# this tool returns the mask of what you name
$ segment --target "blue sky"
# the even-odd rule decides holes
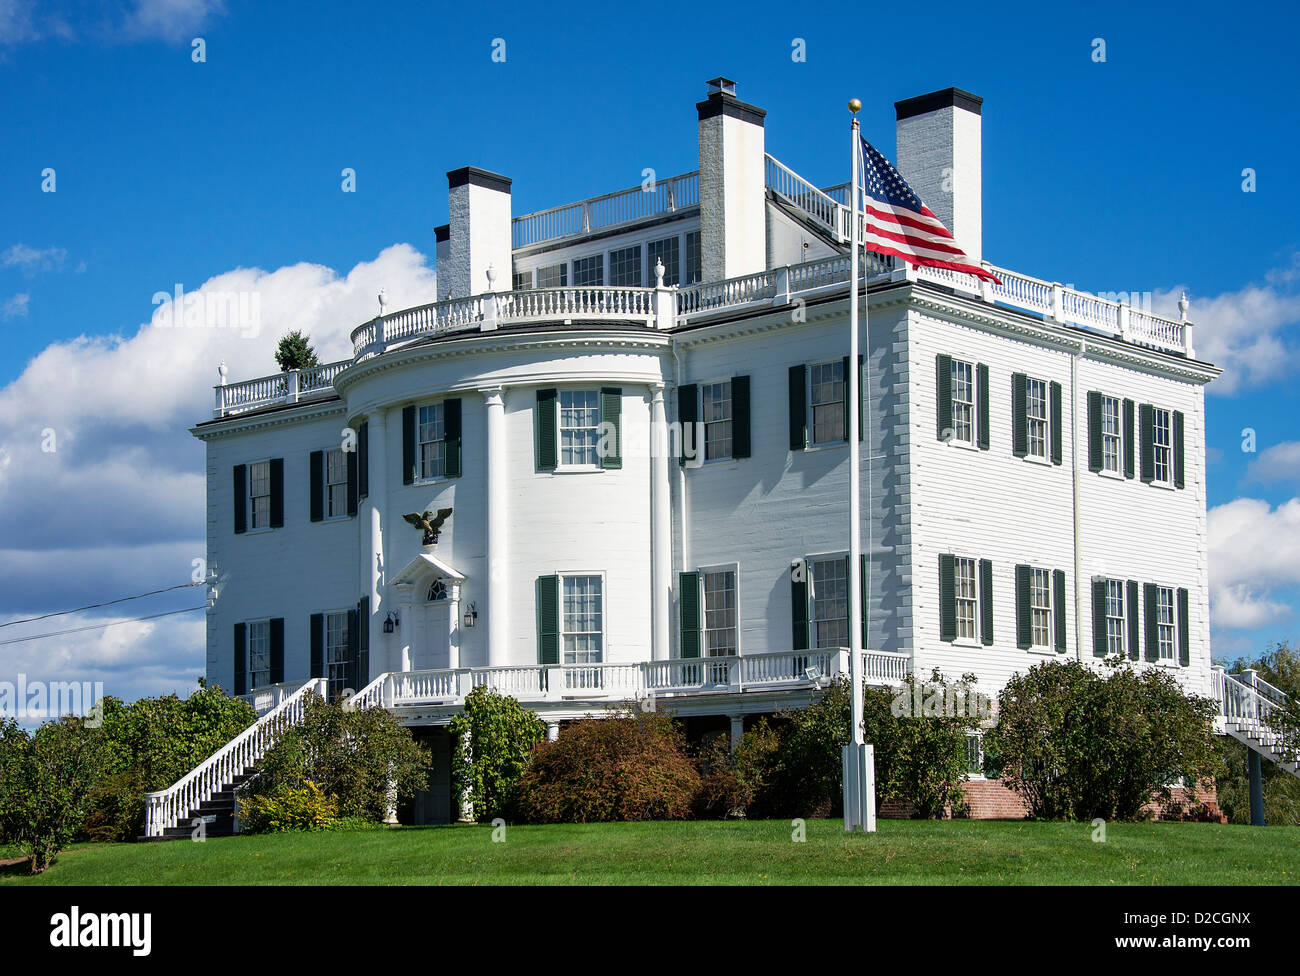
[[[927,5],[925,14],[861,5],[601,5],[580,23],[545,5],[311,4],[138,0],[122,3],[0,0],[0,324],[8,353],[0,364],[0,620],[183,582],[203,548],[202,448],[184,429],[205,416],[218,358],[230,359],[232,379],[270,371],[269,333],[302,324],[327,348],[372,311],[375,284],[385,285],[395,306],[428,299],[434,226],[446,221],[446,170],[472,163],[512,176],[516,214],[639,183],[646,166],[663,176],[697,168],[694,107],[709,77],[736,78],[740,97],[767,109],[767,150],[821,185],[846,179],[845,102],[860,96],[865,135],[892,157],[895,100],[954,84],[984,96],[984,256],[992,262],[1090,290],[1151,292],[1159,308],[1188,290],[1201,353],[1228,368],[1207,399],[1216,654],[1232,654],[1293,636],[1300,617],[1300,440],[1290,427],[1300,310],[1299,135],[1292,64],[1297,13],[1258,5],[1239,15],[1199,2],[1138,11],[1125,4],[1090,4],[1078,13],[1046,5]],[[20,644],[28,668],[93,667],[134,692],[184,687],[203,667],[200,613],[59,644]],[[199,288],[216,277],[267,289],[269,335],[241,345],[144,342],[155,292]],[[195,593],[126,605],[133,614],[185,606]],[[48,428],[64,439],[57,453],[33,447]],[[340,192],[342,168],[356,170],[357,193]],[[44,169],[56,170],[56,193],[40,192]],[[1242,429],[1255,429],[1257,452],[1242,452]],[[1257,192],[1242,192],[1243,169],[1256,171]],[[205,40],[206,63],[191,60],[193,38]],[[146,485],[134,474],[144,460],[157,475]],[[807,61],[791,60],[794,39],[805,40]],[[505,40],[505,63],[491,59],[495,38]],[[1094,39],[1105,40],[1105,62],[1093,61]]]

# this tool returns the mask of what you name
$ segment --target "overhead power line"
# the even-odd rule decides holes
[[[41,620],[56,616],[72,614],[113,605],[120,603],[181,589],[189,588],[207,584],[207,579],[201,581],[175,585],[131,596],[119,598],[74,609],[52,612],[37,616],[0,623],[0,628]]]
[[[51,637],[87,631],[103,629],[129,623],[151,620],[171,615],[207,609],[207,604],[121,620],[45,633],[32,635],[0,641],[0,646]]]

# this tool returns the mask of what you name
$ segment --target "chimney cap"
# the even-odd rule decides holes
[[[447,176],[449,189],[455,189],[468,184],[495,190],[505,193],[510,193],[511,179],[502,175],[474,166],[467,166],[447,172]]]
[[[696,103],[699,122],[723,116],[735,118],[762,128],[766,114],[764,109],[740,101],[736,96],[736,82],[721,76],[708,82],[709,92],[705,101]]]
[[[920,115],[950,107],[960,108],[977,115],[981,115],[982,97],[961,89],[950,87],[941,90],[895,102],[896,121],[900,121]]]
[[[707,82],[709,96],[717,93],[734,97],[736,96],[736,81],[720,76]]]

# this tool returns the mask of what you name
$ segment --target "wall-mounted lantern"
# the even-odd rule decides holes
[[[464,627],[469,628],[473,628],[476,624],[478,614],[474,603],[470,603],[467,607],[463,619]]]

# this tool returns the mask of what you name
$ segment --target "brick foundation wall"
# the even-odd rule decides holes
[[[962,785],[966,799],[969,819],[1024,819],[1029,811],[1020,796],[1005,786],[1001,780],[969,780]],[[1226,817],[1218,807],[1216,790],[1212,785],[1207,789],[1197,789],[1193,795],[1183,788],[1174,788],[1169,804],[1162,807],[1149,803],[1144,809],[1154,819],[1193,819],[1226,822]],[[915,810],[909,805],[893,799],[881,804],[879,816],[886,818],[905,819],[911,817]]]

